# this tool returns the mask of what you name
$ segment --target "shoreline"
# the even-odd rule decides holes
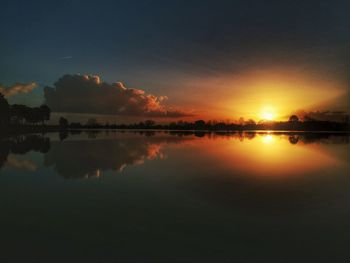
[[[277,129],[234,129],[182,129],[160,128],[127,128],[93,127],[71,128],[62,128],[58,126],[50,125],[46,125],[44,126],[33,126],[11,127],[0,130],[0,137],[8,137],[32,134],[62,133],[79,132],[93,131],[97,132],[110,131],[133,132],[131,131],[148,132],[159,132],[200,133],[244,133],[269,133],[292,134],[306,134],[310,133],[319,134],[337,134],[350,135],[350,130],[309,130]]]

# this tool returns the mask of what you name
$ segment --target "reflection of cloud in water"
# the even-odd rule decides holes
[[[8,138],[0,138],[0,170],[5,163],[9,167],[13,168],[29,170],[33,170],[35,165],[30,162],[32,161],[26,160],[20,160],[16,157],[8,155],[11,153],[17,155],[24,155],[29,152],[32,151],[43,153],[49,152],[50,146],[50,139],[41,135],[18,135]]]
[[[124,136],[108,139],[72,141],[68,140],[63,142],[54,142],[49,153],[45,154],[45,166],[53,166],[57,173],[65,178],[77,178],[100,177],[104,171],[115,171],[120,172],[128,166],[135,165],[141,165],[146,161],[164,157],[161,151],[162,147],[168,143],[178,143],[183,139],[172,136],[168,137]]]
[[[9,155],[7,159],[6,166],[14,169],[26,171],[33,172],[37,170],[37,166],[30,160],[25,159],[23,160],[13,155]]]

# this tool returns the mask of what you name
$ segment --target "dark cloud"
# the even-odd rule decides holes
[[[343,111],[308,111],[300,110],[295,113],[300,119],[307,120],[326,121],[331,121],[345,123],[349,121],[350,116],[345,112]]]
[[[17,83],[9,87],[5,87],[1,85],[0,86],[0,94],[1,92],[4,96],[9,97],[22,93],[28,93],[34,90],[37,86],[37,84],[33,82],[34,83],[26,83],[28,84],[22,83]]]
[[[168,97],[149,94],[140,89],[127,88],[120,82],[110,84],[101,81],[100,76],[74,75],[64,75],[54,84],[55,88],[45,87],[44,92],[46,103],[53,111],[58,112],[80,113],[109,114],[136,116],[163,117],[177,117],[190,116],[187,113],[177,110],[172,109],[164,105],[164,102]]]

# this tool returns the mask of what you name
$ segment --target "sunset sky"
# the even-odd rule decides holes
[[[257,120],[264,119],[285,120],[291,114],[299,110],[344,110],[349,112],[350,48],[350,1],[208,1],[86,1],[78,0],[46,1],[1,1],[0,32],[1,36],[0,47],[0,89],[11,103],[24,103],[32,106],[42,104],[45,100],[54,111],[75,113],[74,118],[81,118],[81,113],[114,116],[122,121],[152,118],[167,120],[200,119],[236,120],[240,117]],[[59,87],[53,84],[60,79]],[[71,77],[61,78],[68,73]]]

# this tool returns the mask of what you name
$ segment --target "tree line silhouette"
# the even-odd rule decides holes
[[[159,130],[186,130],[221,131],[219,130],[228,131],[266,130],[301,131],[349,131],[350,127],[348,119],[346,119],[342,122],[330,121],[324,121],[309,119],[302,121],[295,115],[292,115],[288,121],[266,121],[256,122],[252,120],[246,121],[242,120],[238,123],[231,123],[212,121],[196,120],[198,121],[190,122],[184,121],[172,122],[168,124],[158,124],[152,120],[147,120],[142,122],[131,124],[109,124],[111,123],[102,124],[98,123],[96,119],[90,119],[84,124],[77,122],[70,123],[66,118],[61,117],[59,121],[61,129],[120,129]]]
[[[25,105],[16,104],[10,105],[3,95],[0,92],[0,126],[5,126],[14,125],[12,126],[21,125],[35,125],[39,123],[44,124],[45,122],[50,120],[51,112],[50,108],[46,105],[42,105],[39,107],[29,107]]]

